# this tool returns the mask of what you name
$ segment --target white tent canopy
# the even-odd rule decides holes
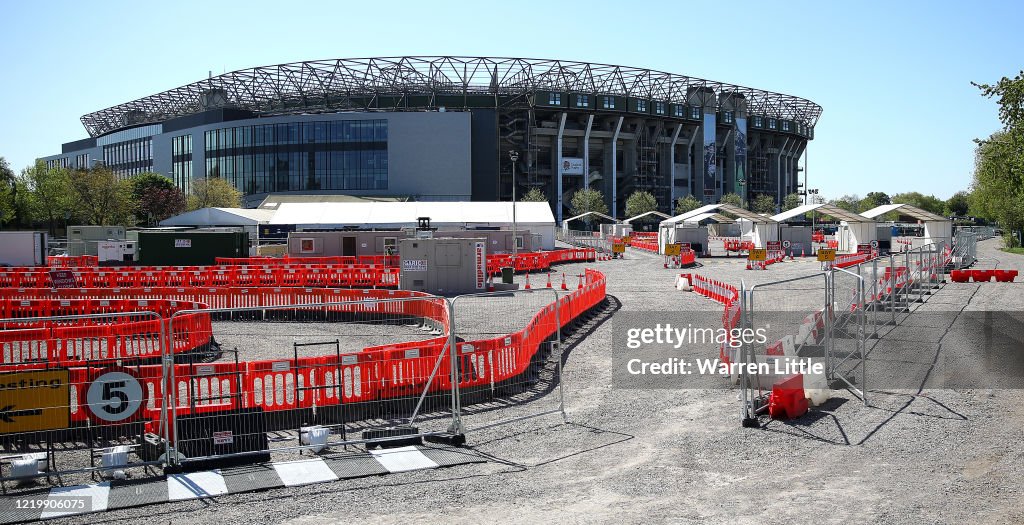
[[[908,204],[899,203],[879,206],[862,213],[863,216],[874,218],[890,212],[895,212],[900,215],[908,216],[921,222],[924,228],[924,244],[943,242],[948,246],[952,240],[952,221],[946,218]]]
[[[203,227],[226,226],[256,226],[268,223],[274,214],[273,210],[235,208],[203,208],[171,217],[160,222],[160,226],[188,226]]]
[[[783,212],[771,217],[780,223],[779,229],[786,227],[783,223],[814,211],[841,221],[837,232],[838,248],[840,252],[852,253],[857,251],[858,244],[870,244],[877,239],[877,231],[875,219],[828,204],[806,204]],[[779,237],[783,237],[781,230]]]
[[[276,225],[293,225],[299,229],[329,229],[349,227],[364,228],[397,229],[405,227],[416,227],[419,217],[429,217],[431,225],[442,230],[469,229],[481,227],[511,229],[513,222],[513,203],[509,202],[318,202],[314,203],[281,203],[269,223]],[[541,235],[542,246],[546,249],[553,249],[555,221],[549,205],[545,202],[521,202],[514,204],[517,228]]]
[[[763,247],[766,240],[777,240],[777,228],[773,219],[730,204],[721,203],[705,205],[685,213],[666,219],[659,224],[659,249],[663,249],[664,245],[677,242],[682,232],[677,232],[677,228],[681,225],[692,227],[699,227],[700,223],[710,219],[721,222],[718,218],[721,213],[729,214],[739,218],[741,223],[747,224],[744,235],[751,237],[756,246]]]

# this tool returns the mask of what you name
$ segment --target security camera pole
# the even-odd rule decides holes
[[[512,226],[513,242],[513,269],[515,266],[515,262],[517,258],[517,233],[516,210],[516,164],[520,154],[515,150],[510,150],[509,155],[512,165],[512,208],[513,222]]]

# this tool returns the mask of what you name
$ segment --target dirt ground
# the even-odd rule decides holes
[[[870,406],[843,390],[824,406],[795,421],[770,421],[760,429],[741,428],[736,389],[620,389],[612,382],[613,328],[621,312],[664,312],[720,309],[707,299],[672,288],[679,270],[663,269],[661,257],[630,250],[625,260],[592,264],[606,273],[613,314],[568,350],[564,379],[568,423],[553,415],[469,433],[467,447],[490,460],[485,463],[138,508],[64,520],[69,523],[396,523],[531,523],[1024,523],[1024,397],[1020,390],[995,388],[949,389],[878,388],[869,391]],[[959,316],[963,311],[1024,311],[1024,282],[1011,284],[947,284],[929,297],[926,307]],[[746,271],[737,259],[712,259],[693,271],[730,283],[760,283],[815,273],[818,263],[807,260],[782,263],[762,272]],[[934,326],[899,331],[897,325],[881,337],[900,344],[932,342],[938,356],[957,345]],[[980,243],[981,256],[999,259],[999,267],[1024,269],[1024,257],[996,251],[997,239]],[[483,308],[466,308],[456,314],[471,327],[491,321],[512,324],[507,315],[498,321]],[[504,417],[499,410],[467,415],[467,425],[473,427]],[[557,267],[571,277],[588,265]],[[538,406],[551,406],[555,390],[537,401]],[[887,365],[898,371],[902,362],[894,358]],[[990,258],[978,266],[992,267]]]

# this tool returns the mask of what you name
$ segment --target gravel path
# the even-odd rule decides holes
[[[612,321],[601,324],[569,352],[564,379],[570,424],[562,424],[557,416],[534,419],[469,434],[469,447],[493,460],[482,464],[230,496],[82,517],[68,523],[280,523],[315,524],[339,521],[381,523],[435,522],[702,523],[1019,523],[1024,521],[1024,435],[1024,395],[1018,390],[980,389],[871,392],[871,407],[842,391],[823,409],[794,422],[773,421],[761,430],[740,428],[735,390],[630,390],[612,387]],[[660,257],[630,250],[626,260],[594,264],[609,276],[608,291],[625,312],[720,310],[709,300],[671,288],[678,270],[663,269]],[[946,284],[926,304],[945,304],[945,310],[1024,310],[1024,284]],[[813,273],[818,263],[807,261],[778,264],[763,272],[744,271],[737,260],[714,259],[696,271],[730,283],[759,283]],[[1024,267],[1024,257],[994,251],[998,240],[983,241],[980,252],[1000,258],[1000,268]],[[498,313],[469,309],[460,318],[514,323],[504,317],[516,309],[506,304]],[[494,411],[469,416],[472,424],[503,416]],[[558,272],[579,273],[585,265],[558,266]]]

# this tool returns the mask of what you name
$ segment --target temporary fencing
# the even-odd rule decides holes
[[[515,394],[522,397],[504,406],[520,407],[515,419],[551,413],[546,407],[552,400],[534,379],[540,377],[549,385],[560,384],[560,375],[546,375],[560,353],[557,343],[559,330],[605,298],[604,275],[587,269],[578,288],[555,299],[553,290],[535,291],[533,296],[552,295],[551,302],[514,306],[518,309],[538,306],[537,313],[508,333],[476,338],[453,329],[452,302],[425,294],[392,290],[209,288],[173,288],[4,290],[5,294],[37,295],[51,303],[63,297],[129,297],[139,295],[165,301],[196,300],[183,309],[134,313],[93,313],[94,326],[107,328],[111,316],[149,315],[160,334],[155,339],[165,358],[157,365],[133,355],[116,362],[89,359],[67,367],[48,360],[2,365],[6,379],[31,381],[52,371],[59,374],[66,402],[38,400],[24,412],[18,403],[15,415],[55,412],[68,418],[30,430],[0,425],[0,443],[43,455],[43,467],[31,475],[89,473],[109,475],[137,466],[200,466],[204,460],[316,450],[324,446],[373,442],[399,437],[462,434],[461,406],[481,401],[471,396],[481,390],[493,393],[488,402]],[[194,339],[210,341],[215,332],[221,339],[217,354],[176,351]],[[316,336],[308,326],[288,332],[279,323],[330,321],[329,329]],[[476,426],[499,424],[511,418],[483,418],[476,411],[471,422]],[[24,393],[6,389],[3,395],[36,399],[36,392],[26,388]],[[0,479],[25,479],[25,472],[0,472]],[[48,322],[62,323],[82,316],[51,317]],[[189,324],[198,315],[216,324]],[[79,448],[63,446],[65,440],[77,440]],[[564,401],[559,391],[557,408],[564,413]],[[9,321],[26,324],[24,316]],[[215,323],[231,319],[230,326]]]
[[[99,262],[98,256],[86,255],[72,256],[68,256],[47,256],[47,266],[60,268],[69,267],[94,267],[98,266]]]
[[[557,230],[556,236],[558,240],[575,247],[594,249],[599,254],[605,256],[612,255],[612,240],[610,236],[606,236],[599,232],[582,231],[572,230]]]

